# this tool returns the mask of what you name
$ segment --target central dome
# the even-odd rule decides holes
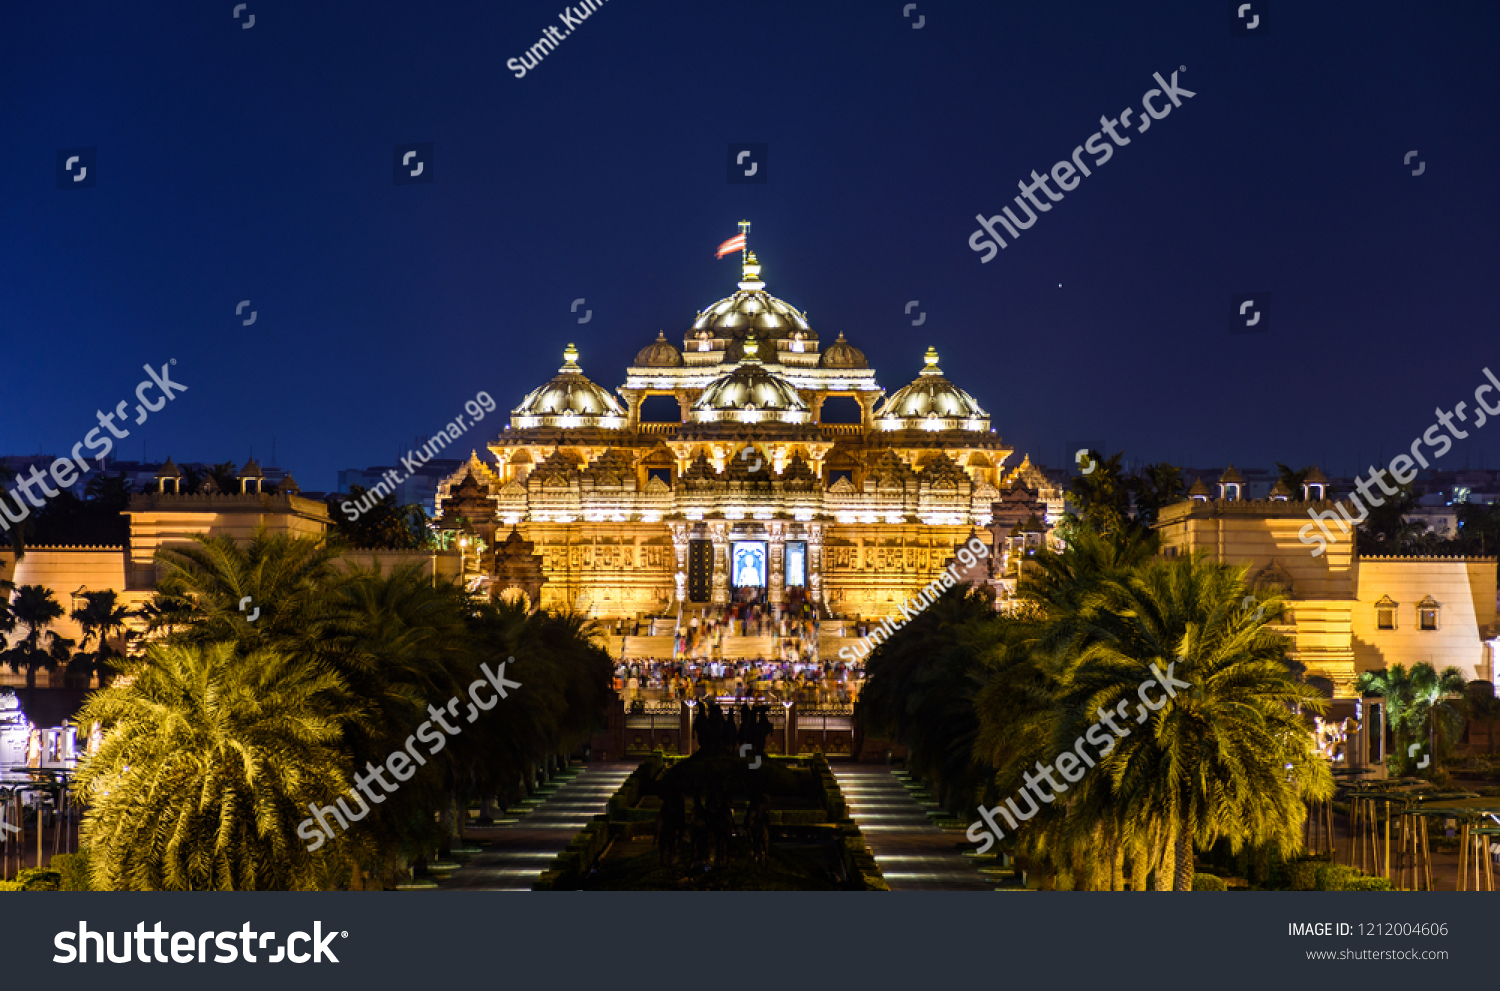
[[[803,340],[815,341],[817,336],[807,323],[806,315],[784,301],[764,291],[765,284],[760,277],[761,266],[751,251],[743,267],[744,278],[739,284],[739,291],[700,312],[689,333],[689,338],[696,338],[706,330],[711,337],[723,339],[745,338],[751,332],[763,339],[791,338],[794,333],[800,333]]]
[[[693,405],[691,416],[692,422],[707,423],[724,421],[806,423],[810,420],[809,410],[794,386],[757,359],[759,341],[752,334],[743,342],[744,358],[733,370],[713,380]]]

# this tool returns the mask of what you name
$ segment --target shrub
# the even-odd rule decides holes
[[[1392,890],[1391,882],[1385,878],[1365,874],[1352,867],[1328,863],[1319,865],[1316,875],[1316,890],[1325,891],[1387,891]]]
[[[1319,868],[1323,866],[1323,862],[1312,860],[1302,860],[1291,864],[1289,890],[1298,891],[1310,891],[1317,890],[1317,876]]]
[[[60,889],[64,891],[87,891],[92,890],[89,880],[89,855],[88,848],[81,848],[77,853],[59,855],[52,858],[51,867],[61,875]]]
[[[59,891],[62,878],[58,870],[31,868],[19,870],[16,881],[22,885],[22,890],[31,891]]]
[[[1216,876],[1208,874],[1197,873],[1193,875],[1191,891],[1228,891],[1227,886],[1224,880]]]
[[[6,881],[0,880],[0,892],[11,891],[20,891],[24,890],[24,886],[18,881]]]

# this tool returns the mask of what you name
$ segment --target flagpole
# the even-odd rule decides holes
[[[742,273],[743,271],[743,265],[747,263],[748,259],[748,232],[750,228],[750,222],[746,221],[741,221],[738,225],[741,229],[744,240],[742,244]]]

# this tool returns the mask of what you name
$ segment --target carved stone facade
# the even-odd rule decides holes
[[[662,334],[643,348],[614,396],[584,376],[577,350],[570,345],[558,375],[515,408],[509,426],[488,444],[495,467],[475,457],[439,487],[437,508],[445,528],[454,514],[489,543],[512,527],[536,548],[543,577],[540,605],[574,604],[599,617],[629,617],[726,602],[747,573],[773,602],[783,602],[797,585],[833,616],[883,616],[935,578],[960,544],[989,525],[1007,482],[1005,463],[1011,454],[974,398],[945,377],[929,347],[916,380],[887,399],[861,352],[841,336],[825,350],[803,312],[765,292],[759,265],[749,254],[738,292],[700,311],[677,345]],[[836,398],[853,399],[858,422],[823,423],[826,404]],[[653,395],[675,399],[673,421],[652,422],[641,417]]]

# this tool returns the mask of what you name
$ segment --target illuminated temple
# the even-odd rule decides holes
[[[885,616],[937,576],[959,545],[977,533],[989,544],[996,511],[1007,505],[1021,507],[1012,529],[1019,535],[1026,519],[1056,517],[1062,498],[1028,462],[1008,472],[1002,467],[1012,453],[975,399],[943,373],[936,350],[913,355],[915,378],[888,394],[861,351],[841,334],[826,344],[801,310],[768,293],[754,252],[746,254],[738,290],[697,313],[676,344],[661,333],[641,350],[614,393],[589,379],[572,344],[556,374],[513,408],[509,426],[488,444],[495,466],[473,457],[437,489],[438,526],[459,532],[465,578],[499,596],[520,596],[546,607],[572,604],[601,619],[668,615],[730,600],[735,588],[755,588],[773,604],[804,595],[824,617]],[[823,422],[824,403],[838,397],[859,422]],[[663,422],[642,418],[643,405],[660,395],[675,414]]]

